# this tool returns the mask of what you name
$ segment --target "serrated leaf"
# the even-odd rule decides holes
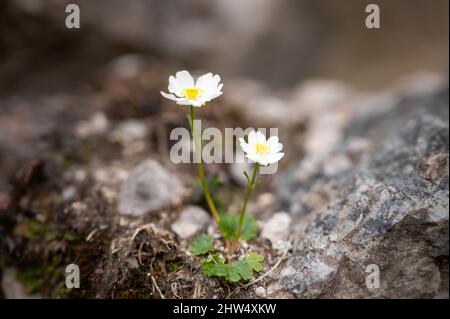
[[[224,266],[226,266],[227,274],[225,279],[230,282],[235,283],[241,280],[241,277],[237,268],[233,265],[230,265],[228,264]]]
[[[211,255],[206,259],[202,261],[202,268],[205,274],[209,277],[224,277],[228,274],[227,273],[225,265],[225,261],[217,254],[213,254],[215,255]]]
[[[214,239],[211,235],[203,234],[196,237],[189,246],[188,248],[190,252],[194,255],[202,255],[207,253],[214,249]]]
[[[237,228],[238,230],[240,216],[237,214],[225,214],[221,216],[219,223],[219,228],[221,231],[224,238],[229,239],[235,239],[237,234]],[[257,236],[258,230],[258,226],[252,216],[247,214],[244,221],[243,227],[241,233],[241,238],[247,241],[252,239]]]
[[[241,235],[241,238],[246,241],[248,241],[256,237],[258,233],[258,226],[254,218],[250,215],[246,215],[246,218],[243,227]]]
[[[210,262],[203,261],[202,264],[202,268],[203,272],[206,276],[211,277],[215,276],[216,273],[214,265],[215,265],[214,263],[210,263]]]
[[[209,277],[226,277],[227,273],[226,265],[222,264],[216,264],[213,262],[206,262],[208,263],[203,263],[202,268],[205,274]]]
[[[211,255],[207,258],[202,261],[202,268],[205,275],[209,277],[217,277],[222,278],[231,283],[236,283],[240,281],[246,281],[250,280],[253,276],[253,271],[261,271],[263,268],[262,262],[264,257],[256,253],[252,252],[246,256],[244,260],[240,260],[235,262],[231,264],[227,264],[218,254]]]
[[[250,266],[254,271],[258,272],[262,271],[264,267],[262,261],[263,263],[264,258],[263,256],[258,254],[254,252],[250,252],[245,258],[245,260]]]
[[[251,279],[253,276],[253,270],[252,268],[246,260],[239,260],[241,261],[237,261],[234,263],[234,267],[236,268],[243,280],[247,281]]]
[[[221,231],[224,238],[229,239],[233,239],[236,237],[236,233],[239,223],[239,216],[235,214],[225,214],[220,217],[219,226],[220,231]]]

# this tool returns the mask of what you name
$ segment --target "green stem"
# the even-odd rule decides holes
[[[195,107],[191,106],[191,112],[190,121],[191,121],[190,125],[192,137],[194,141],[195,149],[194,154],[196,155],[196,159],[199,177],[200,177],[203,192],[209,208],[216,222],[219,223],[220,218],[216,208],[207,184],[203,167],[201,159],[201,148],[200,141],[194,132],[195,132],[194,122],[195,120]]]
[[[234,246],[236,247],[240,240],[242,230],[245,219],[246,210],[248,201],[251,193],[255,185],[255,181],[256,175],[259,169],[259,165],[260,164],[256,163],[253,172],[252,177],[250,181],[248,181],[247,187],[247,191],[242,209],[240,215],[239,226],[237,232],[237,234]]]

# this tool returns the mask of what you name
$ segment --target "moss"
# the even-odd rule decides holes
[[[183,266],[183,264],[179,262],[170,262],[166,264],[166,267],[169,272],[174,272],[182,268]]]
[[[63,238],[70,242],[75,243],[73,242],[78,242],[82,240],[82,236],[81,236],[76,233],[72,231],[67,231],[63,236],[65,237]]]
[[[42,239],[45,234],[46,234],[48,230],[48,226],[45,225],[41,223],[35,219],[29,219],[23,224],[17,225],[15,229],[14,230],[14,234],[19,235],[21,235],[30,240],[35,241],[35,240]]]
[[[46,297],[51,298],[62,298],[69,292],[65,285],[64,267],[60,256],[53,256],[50,260],[39,265],[30,265],[25,267],[19,268],[16,275],[16,279],[22,283],[28,295],[41,294]]]
[[[16,278],[24,287],[26,291],[26,293],[30,295],[35,294],[40,292],[44,284],[44,279],[41,275],[40,270],[36,267],[28,267],[30,268],[21,269],[17,272],[16,277]]]

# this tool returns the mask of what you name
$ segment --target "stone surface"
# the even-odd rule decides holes
[[[31,295],[27,294],[25,287],[16,279],[16,270],[11,268],[5,268],[2,275],[1,286],[3,292],[6,299],[40,299],[43,297],[39,295]]]
[[[258,286],[255,290],[255,295],[259,298],[263,298],[265,297],[267,293],[265,288],[261,286]]]
[[[75,134],[81,138],[85,138],[90,136],[104,134],[107,130],[109,126],[108,119],[104,113],[96,112],[87,120],[79,122],[75,128]]]
[[[184,190],[182,183],[177,177],[168,171],[157,162],[153,160],[148,160],[135,168],[131,173],[127,180],[123,183],[119,197],[118,209],[120,214],[138,216],[174,205],[179,204],[183,198]]]
[[[203,209],[197,206],[187,206],[181,211],[180,215],[177,220],[173,223],[171,227],[172,231],[178,235],[182,239],[186,239],[191,237],[195,235],[207,227],[211,219],[208,213]]]
[[[297,164],[280,177],[280,183],[286,196],[279,204],[287,209],[295,219],[296,240],[293,251],[281,273],[279,283],[300,298],[448,298],[448,249],[449,245],[448,222],[449,195],[448,168],[449,135],[448,114],[448,88],[434,93],[380,100],[379,108],[363,108],[343,130],[341,139],[329,153],[321,158],[308,177],[296,173],[301,165]],[[332,160],[336,154],[348,156],[353,165],[330,174],[325,170],[326,162]],[[347,141],[356,137],[369,139],[371,143],[370,152],[364,147],[360,156],[351,156]],[[380,288],[368,288],[366,267],[373,264],[380,268]]]
[[[292,218],[288,213],[283,212],[279,212],[274,214],[264,225],[261,232],[261,236],[270,240],[273,247],[277,249],[282,248],[286,246],[286,242],[289,238],[291,222]]]

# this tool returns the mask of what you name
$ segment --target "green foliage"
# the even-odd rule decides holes
[[[166,264],[166,267],[168,271],[173,272],[178,270],[182,268],[183,266],[183,264],[178,262],[170,262]]]
[[[264,257],[256,253],[252,252],[246,256],[244,260],[237,261],[230,264],[225,262],[218,254],[211,255],[206,259],[202,260],[202,268],[205,275],[209,277],[215,277],[222,278],[227,281],[231,283],[236,283],[240,281],[249,281],[253,276],[253,271],[260,272],[263,268],[262,262]]]
[[[207,254],[209,252],[214,249],[214,238],[211,236],[206,234],[202,234],[202,235],[197,236],[192,242],[188,248],[191,253],[196,256],[199,255]]]
[[[232,283],[236,283],[240,281],[241,279],[239,272],[234,263],[232,264],[226,264],[226,275],[225,279],[229,282]]]
[[[253,275],[253,270],[249,263],[245,260],[240,260],[233,263],[234,266],[243,280],[247,281],[251,279]]]
[[[262,270],[263,269],[263,265],[262,263],[264,259],[264,257],[254,252],[250,252],[245,258],[245,260],[251,267],[254,271],[258,272]]]
[[[18,271],[16,275],[16,279],[20,282],[21,282],[25,289],[26,293],[30,295],[35,294],[42,290],[45,284],[42,274],[37,273],[42,269],[36,268],[38,267],[32,268],[31,267]]]
[[[65,267],[62,256],[56,255],[51,258],[51,259],[35,265],[29,265],[26,267],[17,268],[16,278],[24,287],[27,294],[32,295],[37,293],[49,298],[56,298],[63,297],[69,292],[65,286],[65,278],[64,273]]]
[[[236,214],[225,214],[221,216],[219,223],[219,227],[224,237],[231,240],[236,238],[239,222],[240,215]],[[256,237],[258,230],[258,226],[252,216],[247,214],[245,217],[243,227],[241,233],[241,239],[248,241]]]
[[[210,255],[208,258],[203,260],[202,263],[202,268],[204,273],[209,277],[224,277],[226,276],[225,261],[217,254],[213,254],[215,255]]]

